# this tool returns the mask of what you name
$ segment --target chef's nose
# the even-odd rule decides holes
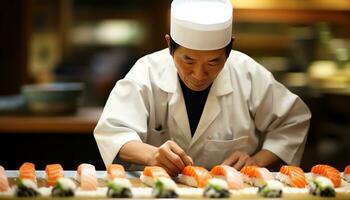
[[[206,79],[207,74],[208,76],[207,70],[206,70],[204,65],[199,64],[195,66],[193,70],[193,77],[198,80],[202,80]]]

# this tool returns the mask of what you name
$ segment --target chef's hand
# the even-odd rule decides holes
[[[236,151],[232,153],[222,164],[231,166],[238,170],[239,170],[244,166],[253,165],[257,165],[257,164],[253,158],[251,156],[244,152],[240,151]]]
[[[148,161],[147,165],[152,166],[158,166],[162,167],[173,177],[179,174],[185,166],[190,165],[194,164],[193,163],[192,159],[187,155],[183,149],[182,149],[173,141],[168,140],[168,141],[164,143],[164,144],[157,148],[150,160]]]

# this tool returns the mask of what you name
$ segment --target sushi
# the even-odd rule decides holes
[[[229,198],[231,194],[229,191],[228,185],[226,181],[222,179],[216,178],[212,178],[210,179],[209,179],[204,189],[203,193],[203,197],[210,198]]]
[[[125,170],[123,166],[119,164],[112,164],[107,167],[107,179],[109,180],[113,180],[115,178],[126,178]]]
[[[206,169],[202,167],[196,166],[186,166],[182,171],[182,172],[179,176],[179,177],[178,181],[183,184],[188,185],[194,187],[199,187],[201,188],[205,186],[207,182],[211,177],[211,176],[210,172]]]
[[[275,180],[267,180],[265,185],[259,187],[258,191],[258,195],[263,196],[261,197],[272,198],[281,198],[283,193],[282,191],[283,185],[279,181]]]
[[[314,176],[322,176],[326,177],[331,180],[336,188],[340,186],[341,182],[341,176],[339,171],[333,167],[332,166],[319,164],[320,165],[314,165],[316,166],[312,167],[311,172]]]
[[[244,184],[242,176],[236,169],[227,165],[218,165],[214,167],[213,167],[211,171],[210,172],[211,176],[215,178],[219,178],[223,179],[227,182],[229,189],[241,189],[245,187]]]
[[[270,171],[265,168],[254,166],[245,166],[239,171],[242,173],[244,182],[245,182],[253,186],[258,186],[256,187],[264,186],[268,180],[273,180],[274,178]]]
[[[77,171],[76,175],[76,179],[79,183],[80,181],[80,186],[82,190],[88,190],[86,191],[96,190],[97,188],[97,180],[95,166],[90,164],[89,164],[84,163],[79,165]]]
[[[141,181],[145,184],[149,186],[153,187],[154,185],[155,180],[160,177],[164,177],[170,179],[171,179],[169,175],[166,171],[166,170],[161,167],[157,166],[146,166],[143,171],[143,172],[140,177]]]
[[[328,178],[326,177],[321,176],[317,177],[309,183],[309,190],[310,194],[317,196],[326,197],[335,197],[336,195],[333,182]]]
[[[107,197],[110,198],[132,198],[132,193],[131,188],[132,186],[129,180],[124,178],[118,178],[118,177],[108,182],[107,186],[108,188],[107,193]]]
[[[70,179],[69,178],[61,177],[60,179],[59,177],[55,183],[55,185],[51,191],[51,196],[56,197],[70,197],[74,196],[76,188],[76,186],[74,182]]]
[[[347,166],[346,166],[343,173],[343,177],[345,181],[350,182],[350,165],[349,165]]]
[[[35,170],[35,166],[34,164],[29,162],[26,162],[22,164],[19,169],[19,178],[22,179],[27,179],[32,180],[33,183],[37,184],[37,179]]]
[[[1,165],[0,167],[0,192],[5,192],[9,190],[10,189],[9,184],[5,170]]]
[[[294,166],[283,165],[280,169],[279,173],[276,175],[276,179],[292,187],[300,188],[304,188],[307,186],[307,182],[306,177],[304,172],[300,167]]]
[[[175,190],[176,190],[177,186],[175,182],[171,179],[166,177],[157,177],[155,181],[152,192],[152,196],[155,198],[177,198],[178,196],[178,195]]]
[[[56,182],[58,179],[63,177],[64,176],[64,172],[62,166],[59,164],[49,164],[51,165],[47,165],[45,169],[46,175],[48,186],[54,186]]]
[[[30,179],[20,178],[22,179],[19,179],[17,186],[15,190],[15,192],[16,196],[21,197],[35,197],[40,195],[39,190],[38,192],[37,184],[35,183]]]

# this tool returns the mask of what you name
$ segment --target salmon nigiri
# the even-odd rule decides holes
[[[274,178],[270,171],[268,169],[260,167],[254,166],[245,166],[239,171],[241,172],[243,176],[243,180],[247,183],[251,185],[260,187],[266,184],[268,180],[273,180]]]
[[[19,169],[19,178],[22,179],[28,179],[32,181],[33,181],[33,183],[37,184],[36,174],[35,170],[35,166],[34,164],[29,162],[26,162],[22,164]]]
[[[0,167],[0,192],[5,192],[9,190],[10,189],[9,184],[5,170],[1,165]]]
[[[307,182],[306,177],[304,172],[300,167],[294,166],[283,165],[280,169],[279,173],[276,175],[276,179],[277,179],[283,183],[284,183],[293,187],[301,188],[305,188],[307,184]]]
[[[228,185],[229,189],[241,189],[245,187],[244,184],[242,176],[236,169],[227,165],[218,165],[214,167],[213,167],[211,171],[210,172],[212,176],[216,178],[220,178],[226,180],[226,181]]]
[[[54,186],[56,182],[58,179],[63,177],[64,175],[63,167],[59,164],[48,164],[50,165],[46,165],[45,172],[46,172],[46,176],[48,184],[48,186]]]
[[[107,178],[108,180],[112,180],[116,178],[126,178],[125,170],[123,166],[119,164],[110,164],[109,166],[108,164],[107,171]]]
[[[145,184],[149,186],[153,187],[154,185],[155,180],[160,177],[163,177],[171,179],[169,175],[164,168],[157,166],[146,166],[143,171],[143,173],[140,177],[141,181]]]
[[[97,180],[95,166],[90,164],[83,163],[78,166],[76,177],[77,181],[80,182],[80,186],[82,190],[96,190],[97,188]]]
[[[339,187],[341,183],[341,176],[339,171],[333,167],[328,165],[319,164],[312,167],[311,172],[314,176],[323,176],[329,179],[333,182],[334,186],[335,187]]]
[[[347,165],[344,170],[343,174],[343,178],[348,182],[350,182],[350,165]]]
[[[180,183],[194,187],[201,187],[201,188],[205,186],[207,182],[211,177],[211,176],[210,172],[206,169],[202,167],[196,166],[186,166],[182,171],[182,172],[179,176],[179,181]]]

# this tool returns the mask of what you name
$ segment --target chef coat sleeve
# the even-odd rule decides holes
[[[254,118],[256,127],[259,131],[266,134],[263,143],[262,148],[270,151],[277,155],[281,159],[288,164],[295,165],[299,165],[305,146],[311,115],[310,111],[301,99],[296,95],[292,93],[285,87],[274,79],[271,73],[267,71],[264,67],[256,63],[254,69],[250,75],[251,83],[250,109]]]
[[[147,72],[142,72],[145,68],[142,62],[139,60],[125,78],[117,82],[117,83],[111,92],[105,106],[102,114],[94,131],[94,136],[104,163],[107,166],[115,160],[118,163],[126,165],[128,164],[117,158],[118,153],[122,146],[126,143],[133,140],[142,141],[142,139],[147,132],[147,121],[149,113],[149,109],[147,97],[148,89],[142,82],[144,80],[136,81],[138,75],[142,74],[143,78],[147,77]]]

